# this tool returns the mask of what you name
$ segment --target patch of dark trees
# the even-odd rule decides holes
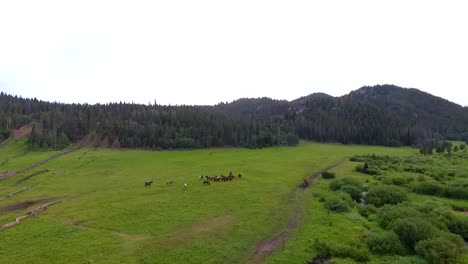
[[[183,105],[167,106],[155,104],[146,105],[129,103],[90,104],[67,104],[23,98],[0,93],[0,142],[9,137],[12,130],[27,124],[34,123],[33,131],[29,139],[30,146],[34,148],[62,148],[72,142],[87,141],[97,146],[154,149],[200,148],[230,146],[256,148],[280,145],[297,145],[299,138],[327,142],[396,146],[409,145],[422,145],[429,139],[441,139],[468,140],[468,109],[445,100],[414,89],[406,89],[388,85],[383,86],[364,87],[345,96],[333,97],[323,94],[315,94],[292,101],[276,100],[267,98],[247,99],[240,99],[230,103],[222,103],[212,106],[193,106]]]

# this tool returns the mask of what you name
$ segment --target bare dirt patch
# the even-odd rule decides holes
[[[16,172],[14,171],[6,171],[8,172],[0,173],[0,180],[3,179],[16,175]]]
[[[24,210],[33,205],[46,202],[51,200],[50,198],[48,199],[30,200],[21,202],[14,204],[1,207],[0,208],[0,212],[9,212],[21,210]]]
[[[28,125],[23,126],[20,128],[16,130],[14,130],[12,134],[14,139],[17,140],[27,137],[31,133],[33,125],[32,124],[28,124]]]
[[[176,244],[189,242],[198,237],[203,235],[208,234],[227,227],[232,225],[236,218],[232,215],[224,215],[222,216],[218,216],[213,218],[207,219],[192,226],[188,228],[180,229],[168,235],[162,244],[171,246]]]
[[[304,182],[300,185],[298,186],[304,189],[308,188],[311,184],[313,180],[314,180],[324,172],[326,172],[340,166],[348,160],[348,158],[346,158],[337,163],[333,165],[323,169],[311,175],[308,179],[304,179]]]

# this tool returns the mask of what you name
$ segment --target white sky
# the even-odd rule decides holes
[[[221,1],[180,1],[176,0],[156,1],[42,1],[0,0],[0,90],[13,94],[53,101],[89,103],[119,101],[146,103],[156,101],[163,104],[212,104],[244,97],[268,97],[290,100],[316,92],[323,92],[336,96],[343,95],[362,86],[387,83],[420,89],[464,105],[468,105],[468,1],[419,1],[415,0],[369,1],[350,0],[336,1],[258,1],[252,0]]]

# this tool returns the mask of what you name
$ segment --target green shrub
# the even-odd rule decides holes
[[[351,157],[350,160],[352,162],[365,162],[369,159],[368,158],[360,156],[353,156],[355,157]]]
[[[364,247],[346,245],[342,244],[339,244],[334,247],[331,248],[331,250],[332,256],[337,257],[346,258],[350,258],[360,263],[369,261],[370,257],[370,255],[368,249]]]
[[[362,189],[362,185],[359,181],[349,177],[343,177],[345,178],[336,179],[330,182],[330,189],[334,190],[335,191],[340,190],[342,186],[348,185],[352,185],[357,187],[358,188]]]
[[[360,206],[356,209],[358,209],[358,213],[362,216],[366,218],[368,218],[370,215],[375,214],[377,213],[377,209],[372,205],[363,205],[365,206]]]
[[[367,242],[369,249],[374,253],[383,255],[388,254],[397,255],[403,253],[403,248],[398,236],[395,232],[391,231],[387,231],[389,232],[385,232],[371,235],[368,239]]]
[[[354,185],[345,185],[341,187],[341,190],[349,194],[354,201],[360,201],[360,200],[362,196],[362,190]]]
[[[446,224],[448,228],[452,233],[460,235],[463,239],[468,240],[468,217],[464,216],[454,215],[456,214],[452,214],[450,215],[446,215],[447,221],[446,219]]]
[[[401,186],[405,185],[408,181],[405,177],[401,176],[387,176],[389,177],[384,177],[382,181],[385,184]]]
[[[413,206],[410,204],[405,203],[403,204],[399,204],[395,206],[393,206],[387,205],[381,208],[379,214],[379,221],[380,225],[384,228],[388,228],[394,220],[401,219],[411,217],[423,217],[424,215]]]
[[[322,172],[321,176],[323,177],[321,178],[328,179],[332,179],[336,177],[336,174],[331,172]]]
[[[460,186],[446,186],[443,191],[442,197],[443,196],[450,198],[463,199],[468,199],[468,188],[467,188]]]
[[[355,170],[358,172],[370,175],[380,175],[381,173],[378,169],[370,167],[370,166],[366,168],[366,167],[362,165],[359,165],[355,167]]]
[[[432,181],[420,181],[416,182],[413,182],[410,187],[412,191],[420,194],[433,195],[439,195],[443,193],[443,185],[439,184],[438,182]]]
[[[315,250],[317,251],[317,255],[323,257],[333,257],[346,258],[350,258],[358,262],[366,262],[370,259],[370,255],[368,249],[366,248],[354,245],[338,244],[316,240],[315,239],[314,246]]]
[[[395,220],[391,225],[391,229],[399,236],[401,242],[409,248],[414,250],[415,245],[420,241],[435,237],[440,231],[435,227],[431,223],[425,219],[416,217],[408,217],[410,218],[399,219]]]
[[[316,239],[314,242],[314,248],[317,253],[318,256],[325,257],[331,257],[331,253],[332,253],[329,245],[324,241]]]
[[[364,199],[369,203],[374,205],[380,207],[386,204],[390,204],[392,205],[400,203],[407,200],[407,195],[405,190],[399,187],[391,185],[378,185],[370,188],[367,194]]]
[[[347,203],[340,198],[335,196],[333,196],[326,199],[325,206],[328,210],[336,212],[346,212],[349,210],[348,207]]]
[[[421,241],[416,244],[415,249],[416,253],[425,259],[429,263],[440,264],[444,264],[459,263],[460,258],[462,253],[462,248],[457,242],[452,239],[444,237],[438,237],[436,238],[431,238]]]
[[[412,165],[405,167],[403,170],[406,172],[410,172],[424,174],[426,171],[426,169],[422,167]]]

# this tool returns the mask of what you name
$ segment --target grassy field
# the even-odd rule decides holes
[[[302,142],[298,147],[278,147],[262,149],[215,149],[175,151],[109,150],[83,148],[60,157],[31,170],[0,181],[0,197],[29,185],[35,185],[31,189],[0,202],[0,224],[6,223],[49,201],[63,200],[35,217],[28,218],[15,227],[0,231],[0,249],[1,263],[235,263],[258,262],[279,263],[303,263],[316,255],[312,243],[317,237],[341,241],[351,241],[359,238],[361,231],[376,224],[366,220],[354,210],[345,214],[329,214],[318,199],[330,193],[326,180],[318,178],[309,189],[296,188],[306,178],[315,172],[355,155],[375,154],[404,156],[416,153],[415,149],[341,145]],[[0,172],[21,169],[59,153],[55,151],[26,151],[24,141],[12,141],[0,147]],[[280,249],[270,256],[255,256],[256,247],[259,242],[273,238],[283,231],[292,215],[297,215],[299,225],[287,230],[289,238]],[[203,186],[200,175],[227,175],[230,171],[243,175],[243,179],[236,178],[229,182],[212,182],[211,186]],[[368,177],[354,172],[354,163],[346,162],[334,170],[340,175],[350,175],[354,177]],[[381,262],[413,261],[413,258],[373,257],[372,261]],[[46,169],[50,171],[32,177],[18,184],[18,180]],[[144,180],[154,180],[153,187],[144,188]],[[185,191],[182,187],[184,182],[189,186]],[[347,263],[352,260],[336,260]],[[167,181],[175,181],[170,186]]]

